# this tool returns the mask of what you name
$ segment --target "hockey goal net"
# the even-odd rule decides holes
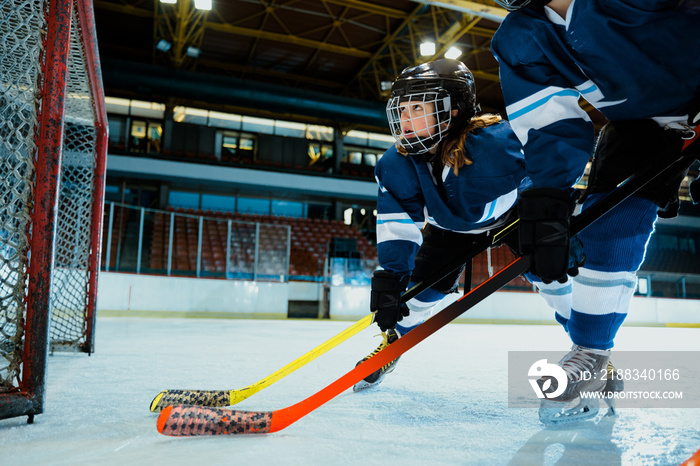
[[[48,349],[93,352],[97,279],[101,237],[107,127],[91,0],[0,0],[0,187],[0,419],[28,414],[30,420],[43,409]]]

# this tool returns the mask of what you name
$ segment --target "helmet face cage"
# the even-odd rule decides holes
[[[451,107],[449,95],[444,91],[407,94],[391,97],[386,108],[389,125],[392,135],[400,146],[410,154],[424,154],[429,152],[440,144],[448,130],[451,122]]]

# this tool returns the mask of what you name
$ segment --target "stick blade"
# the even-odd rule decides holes
[[[219,408],[213,408],[197,406],[167,406],[161,411],[157,423],[158,432],[164,435],[177,437],[188,436],[221,435],[256,434],[269,433],[272,419],[272,412],[237,411]]]
[[[230,391],[226,390],[164,390],[157,395],[150,404],[150,412],[161,412],[166,406],[189,405],[194,405],[210,407],[222,407],[231,406],[231,402]]]

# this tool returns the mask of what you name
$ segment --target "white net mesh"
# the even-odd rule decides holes
[[[21,369],[21,357],[28,259],[28,235],[33,187],[35,136],[37,126],[38,86],[41,76],[41,31],[45,29],[43,13],[45,3],[38,1],[1,0],[0,9],[0,348],[0,393],[16,385]]]

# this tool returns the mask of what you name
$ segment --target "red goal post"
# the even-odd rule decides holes
[[[43,412],[48,353],[49,349],[94,352],[94,327],[103,211],[107,124],[92,5],[91,0],[29,0],[22,2],[0,0],[0,38],[4,45],[0,69],[0,233],[0,419],[28,414],[30,423],[34,415]]]

